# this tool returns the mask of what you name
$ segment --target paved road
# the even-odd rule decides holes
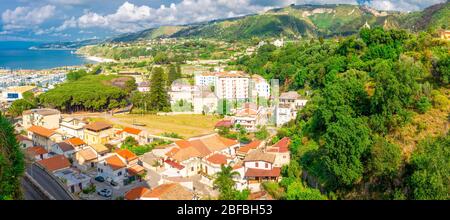
[[[24,194],[25,200],[49,200],[49,198],[43,194],[43,193],[38,190],[28,181],[24,178],[23,178],[21,182],[22,187]]]
[[[57,183],[55,179],[46,172],[41,169],[34,164],[27,167],[26,172],[40,185],[52,196],[57,200],[71,200],[73,199],[70,194],[69,194]],[[29,196],[33,197],[34,192],[29,191],[29,192],[25,192],[25,195],[29,194]],[[27,187],[27,186],[24,187],[25,191],[26,191]]]

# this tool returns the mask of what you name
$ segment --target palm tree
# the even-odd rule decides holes
[[[219,199],[224,200],[233,200],[235,197],[235,181],[232,179],[241,175],[237,172],[235,170],[234,172],[232,167],[230,166],[226,166],[222,165],[221,170],[221,171],[215,174],[216,178],[214,181],[214,188],[219,189],[220,194]]]

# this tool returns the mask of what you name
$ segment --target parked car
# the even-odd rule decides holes
[[[102,176],[98,176],[94,178],[96,179],[95,180],[99,182],[104,182],[105,180]]]
[[[98,190],[97,194],[104,197],[109,198],[112,196],[112,191],[108,189],[103,189],[99,191]]]
[[[113,186],[118,186],[118,183],[114,181],[112,181],[109,183]]]

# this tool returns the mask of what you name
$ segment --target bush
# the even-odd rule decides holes
[[[416,107],[421,114],[423,114],[427,112],[432,106],[428,98],[424,96],[423,97],[422,96],[416,104]]]

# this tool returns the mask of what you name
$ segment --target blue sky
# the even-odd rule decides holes
[[[353,4],[364,3],[381,10],[390,10],[413,11],[422,9],[430,5],[445,1],[445,0],[324,0],[126,0],[0,0],[0,40],[24,39],[43,40],[77,40],[115,35],[121,33],[132,32],[163,25],[169,25],[186,24],[220,18],[234,17],[264,11],[274,7],[282,7],[293,3],[298,4],[329,4],[342,3]]]

